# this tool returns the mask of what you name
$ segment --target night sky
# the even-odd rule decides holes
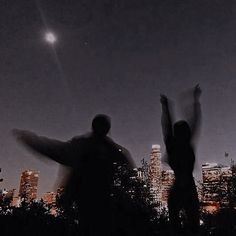
[[[161,109],[158,95],[162,92],[175,101],[181,92],[199,83],[203,91],[201,99],[203,115],[202,132],[197,148],[196,176],[200,176],[201,164],[205,162],[218,162],[227,164],[232,157],[236,162],[236,150],[235,146],[236,134],[236,79],[236,1],[230,0],[187,0],[61,0],[21,1],[7,0],[0,1],[0,112],[1,116],[0,129],[0,166],[2,170],[1,176],[4,180],[0,187],[19,189],[19,180],[21,171],[28,168],[40,170],[39,194],[52,190],[58,171],[58,165],[52,162],[42,162],[17,143],[11,134],[11,128],[27,129],[46,136],[63,140],[67,140],[74,136],[89,131],[93,116],[98,113],[104,113],[112,116],[112,125],[111,136],[115,141],[129,149],[138,166],[144,156],[148,161],[152,143],[161,144],[164,153],[160,123]],[[44,41],[44,33],[50,30],[56,35],[57,41],[53,46]],[[229,153],[228,160],[224,156],[225,151]]]

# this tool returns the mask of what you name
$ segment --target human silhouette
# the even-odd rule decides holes
[[[107,115],[96,115],[92,122],[92,132],[82,136],[75,137],[66,142],[51,139],[37,135],[29,131],[14,130],[14,134],[18,140],[31,149],[61,164],[71,168],[71,172],[69,177],[65,186],[65,192],[63,196],[63,201],[65,205],[70,205],[73,201],[78,203],[79,214],[80,235],[92,235],[101,236],[112,235],[111,230],[112,220],[110,202],[111,189],[113,184],[113,178],[115,173],[114,163],[125,166],[132,169],[134,165],[129,152],[123,147],[115,143],[112,139],[107,136],[111,126],[110,119]]]
[[[196,188],[192,172],[193,172],[195,160],[194,145],[195,136],[199,130],[201,115],[201,108],[199,100],[201,93],[199,85],[194,87],[193,96],[194,100],[193,105],[193,110],[192,117],[189,121],[181,120],[173,124],[172,121],[172,114],[170,114],[169,103],[168,99],[165,95],[161,95],[160,101],[162,105],[162,118],[161,118],[164,141],[166,148],[168,165],[174,170],[175,180],[168,196],[168,203],[169,217],[173,232],[176,234],[181,232],[181,227],[180,212],[184,210],[186,217],[186,223],[185,227],[192,233],[197,233],[199,229],[199,202]]]

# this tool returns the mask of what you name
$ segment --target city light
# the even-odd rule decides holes
[[[227,207],[230,203],[230,196],[232,189],[232,180],[236,174],[233,168],[233,165],[229,166],[225,166],[217,163],[204,163],[202,166],[202,181],[197,181],[196,184],[199,200],[203,205],[203,209],[209,213],[213,213],[217,211],[221,208]],[[160,145],[152,145],[152,147],[148,162],[143,161],[142,167],[136,168],[134,170],[137,174],[130,177],[130,180],[139,179],[143,181],[143,188],[150,188],[151,200],[154,203],[160,203],[160,207],[167,207],[168,196],[175,179],[174,171],[170,169],[164,169],[161,163],[161,149]],[[15,196],[15,189],[5,191],[1,191],[2,195],[7,196],[12,196],[12,205],[19,206],[19,200],[24,198],[27,201],[37,200],[37,191],[38,187],[39,171],[26,170],[21,173],[19,193]],[[54,203],[58,193],[50,192],[46,192],[42,198],[46,204],[50,204]],[[128,191],[132,193],[133,189]],[[117,165],[117,162],[112,164]],[[120,148],[119,151],[123,151]]]

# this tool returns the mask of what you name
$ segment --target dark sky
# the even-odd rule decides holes
[[[143,156],[148,159],[152,144],[158,143],[162,145],[159,94],[163,93],[175,100],[182,91],[200,83],[203,91],[202,97],[203,121],[200,141],[198,147],[196,173],[200,173],[200,163],[216,161],[222,163],[229,163],[224,156],[225,151],[230,152],[230,158],[235,159],[236,151],[234,144],[236,137],[236,105],[236,83],[235,79],[236,67],[236,1],[230,0],[187,0],[74,0],[54,0],[28,1],[0,0],[0,112],[1,116],[0,129],[0,164],[5,181],[1,185],[8,188],[18,188],[20,172],[27,168],[40,170],[40,193],[51,190],[57,175],[58,165],[41,162],[25,149],[17,144],[10,132],[11,128],[29,129],[42,135],[68,141],[72,136],[89,131],[92,117],[98,113],[106,113],[112,117],[112,128],[111,135],[115,141],[128,148],[138,166]],[[43,35],[48,30],[54,31],[58,39],[54,47],[46,43]]]

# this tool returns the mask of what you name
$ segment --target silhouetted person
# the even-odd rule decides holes
[[[199,98],[202,91],[198,85],[194,88],[193,95],[194,99],[192,120],[191,118],[188,122],[184,120],[176,122],[173,126],[171,113],[170,115],[168,98],[162,94],[160,101],[162,105],[162,128],[168,159],[168,163],[174,172],[175,176],[175,180],[168,197],[168,206],[170,222],[173,230],[175,234],[181,231],[180,211],[184,210],[187,220],[186,227],[193,233],[197,233],[199,228],[199,202],[196,187],[192,173],[194,168],[195,158],[193,140],[199,128],[201,113]]]
[[[97,115],[92,122],[92,132],[86,135],[72,138],[70,141],[65,142],[54,140],[44,137],[38,136],[32,132],[16,130],[14,132],[18,140],[35,151],[63,165],[71,167],[71,172],[65,187],[65,194],[63,195],[64,203],[69,206],[74,201],[78,202],[79,212],[80,235],[92,235],[101,236],[111,235],[111,228],[112,222],[110,200],[111,188],[113,184],[114,171],[114,163],[127,166],[127,168],[133,168],[134,166],[128,151],[126,149],[115,143],[107,135],[110,129],[110,118],[105,115]]]

